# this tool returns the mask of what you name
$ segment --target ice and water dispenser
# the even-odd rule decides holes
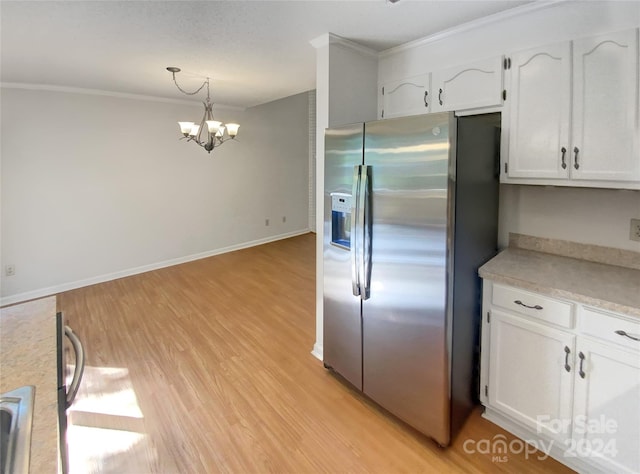
[[[351,222],[351,204],[352,196],[349,194],[335,192],[331,194],[331,206],[332,211],[331,216],[331,244],[349,250],[350,248]]]

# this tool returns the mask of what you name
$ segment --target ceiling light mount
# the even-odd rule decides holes
[[[192,92],[186,91],[178,84],[175,75],[182,70],[177,67],[167,67],[166,69],[172,73],[173,80],[178,90],[186,95],[194,95],[200,92],[206,85],[207,91],[206,99],[203,103],[205,111],[202,119],[198,125],[193,122],[178,122],[183,136],[181,139],[186,139],[194,142],[205,149],[209,153],[216,147],[231,139],[235,139],[238,133],[239,124],[235,123],[223,123],[214,119],[212,108],[213,104],[210,99],[210,78],[207,76],[201,86]],[[204,132],[206,126],[206,136]]]

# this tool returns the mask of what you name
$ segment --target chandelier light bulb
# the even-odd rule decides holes
[[[222,122],[218,121],[209,120],[207,121],[206,121],[209,133],[216,134],[220,128],[222,124]]]
[[[236,123],[227,123],[226,126],[227,132],[230,137],[233,138],[238,134],[238,132],[240,125]]]
[[[178,122],[181,132],[183,135],[188,136],[194,124],[193,122]]]

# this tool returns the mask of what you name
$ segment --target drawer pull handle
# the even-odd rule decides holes
[[[621,336],[623,336],[636,341],[640,341],[640,337],[633,335],[628,333],[623,330],[616,330],[615,333]]]
[[[585,373],[583,369],[584,359],[585,361],[585,356],[580,350],[579,355],[580,362],[579,369],[579,373],[580,377],[584,379],[586,374]]]
[[[565,354],[565,362],[564,367],[567,372],[571,372],[571,368],[568,362],[569,357],[570,353],[570,350],[568,346],[565,346],[564,350]]]
[[[530,309],[542,310],[543,308],[542,306],[538,305],[530,306],[524,303],[520,300],[515,300],[514,303]]]

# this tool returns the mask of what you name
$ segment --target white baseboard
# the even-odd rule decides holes
[[[234,251],[256,246],[276,241],[301,235],[308,233],[310,229],[305,229],[242,243],[226,247],[172,259],[111,273],[88,278],[12,295],[5,296],[0,299],[0,306],[5,306],[26,301],[40,298],[75,289],[134,275],[158,269],[180,264]]]
[[[313,349],[311,352],[312,355],[321,361],[323,361],[323,346],[318,344],[317,342],[313,345]]]

